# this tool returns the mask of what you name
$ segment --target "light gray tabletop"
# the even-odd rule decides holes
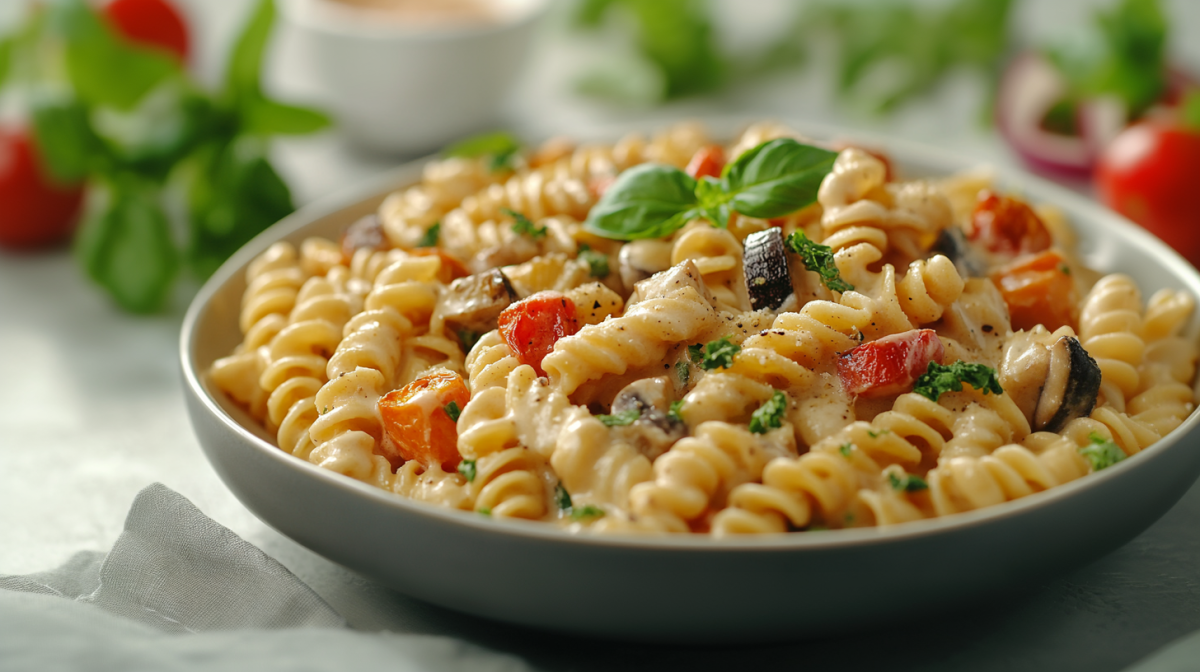
[[[176,353],[179,325],[191,288],[183,287],[167,315],[134,318],[118,311],[84,280],[69,254],[23,256],[0,253],[0,393],[0,574],[30,573],[58,565],[78,550],[107,550],[115,541],[134,494],[156,480],[180,492],[205,512],[285,564],[359,629],[444,634],[515,654],[550,670],[777,668],[931,670],[1120,670],[1200,625],[1200,485],[1147,532],[1114,553],[1053,582],[1036,586],[1004,603],[987,603],[932,619],[924,617],[834,639],[748,648],[686,649],[591,641],[522,630],[457,614],[404,597],[318,557],[257,521],[223,486],[204,459],[185,415]],[[576,133],[643,119],[667,121],[693,115],[751,113],[767,117],[794,117],[907,137],[1001,165],[1013,160],[996,138],[976,124],[978,85],[956,80],[929,99],[885,120],[849,115],[828,99],[828,77],[796,75],[739,87],[716,100],[681,103],[650,111],[611,110],[569,96],[569,78],[599,46],[548,32],[538,46],[537,62],[502,111],[508,125],[531,137]],[[309,202],[397,163],[398,159],[363,156],[342,145],[335,134],[282,144],[278,158],[300,201]],[[202,36],[201,70],[215,73],[220,49],[245,4],[242,0],[192,0],[188,4]],[[1020,21],[1030,35],[1041,34],[1061,16],[1082,16],[1090,3],[1022,3]],[[765,27],[780,3],[754,2],[754,12],[735,13],[731,1],[718,6],[738,26],[730,39],[746,39]],[[287,72],[287,35],[283,35],[274,59],[273,82],[283,92],[312,96],[302,73]],[[1183,19],[1176,32],[1200,28],[1200,3],[1180,1],[1169,3]],[[1200,71],[1200,44],[1192,40],[1182,53]]]

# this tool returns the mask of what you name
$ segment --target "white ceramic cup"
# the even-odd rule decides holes
[[[350,141],[371,151],[401,154],[416,154],[433,150],[460,136],[486,129],[494,120],[502,102],[525,64],[536,24],[550,4],[548,0],[492,0],[498,19],[488,23],[456,25],[440,24],[413,26],[382,19],[328,0],[287,0],[279,4],[312,79],[325,95],[323,102],[334,115]]]

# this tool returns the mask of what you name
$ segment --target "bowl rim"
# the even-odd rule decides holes
[[[633,533],[605,534],[573,533],[543,521],[497,518],[411,500],[299,459],[255,435],[224,410],[209,389],[193,355],[199,327],[213,297],[255,257],[272,244],[345,209],[411,184],[434,154],[405,163],[361,184],[304,206],[252,239],[225,262],[200,289],[187,310],[180,333],[180,361],[186,392],[249,449],[345,492],[366,497],[371,503],[485,534],[512,534],[534,543],[571,544],[650,552],[666,551],[720,553],[819,551],[870,545],[890,545],[958,531],[1029,514],[1145,467],[1169,450],[1182,450],[1184,437],[1193,434],[1200,423],[1200,412],[1193,412],[1181,425],[1153,445],[1105,470],[1019,499],[963,513],[887,526],[805,532],[801,534],[737,535],[717,539],[710,536]],[[1125,238],[1154,255],[1173,278],[1200,299],[1200,273],[1164,243],[1120,215],[1082,195],[1021,170],[992,167],[997,182],[1009,188],[1035,194],[1037,198],[1075,213],[1080,221],[1103,221]],[[958,154],[922,144],[834,126],[785,119],[790,127],[817,138],[850,138],[882,147],[900,163],[931,167],[946,175],[988,165]],[[742,116],[725,115],[702,120],[719,138],[743,120]],[[589,133],[588,137],[614,137],[643,127],[621,124]]]
[[[361,10],[345,7],[344,16],[336,16],[342,11],[317,10],[299,5],[332,5],[331,0],[291,0],[281,3],[280,10],[286,19],[303,28],[317,33],[360,40],[427,43],[446,42],[490,36],[521,29],[540,20],[549,10],[553,3],[549,0],[511,0],[525,6],[517,8],[512,15],[495,22],[432,24],[416,27],[393,21],[371,21],[366,17],[355,18],[350,15]]]

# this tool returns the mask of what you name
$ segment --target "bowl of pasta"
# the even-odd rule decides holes
[[[216,273],[195,299],[184,324],[181,347],[189,412],[209,461],[237,497],[267,524],[330,559],[420,599],[491,619],[557,631],[635,640],[730,642],[806,637],[867,627],[1000,595],[1075,568],[1126,543],[1170,508],[1200,474],[1193,387],[1200,275],[1164,244],[1083,197],[1028,176],[975,170],[970,162],[899,142],[839,143],[817,130],[804,135],[778,123],[728,124],[715,137],[697,123],[578,146],[559,140],[506,157],[460,156],[413,163],[350,194],[303,209],[251,242]]]

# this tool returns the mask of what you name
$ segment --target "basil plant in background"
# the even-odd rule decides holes
[[[161,309],[182,269],[203,280],[245,242],[294,210],[290,191],[268,159],[268,141],[271,135],[311,133],[329,125],[328,117],[318,112],[273,101],[262,92],[260,70],[276,13],[273,0],[260,0],[235,43],[219,91],[205,92],[192,80],[178,57],[127,41],[85,0],[55,0],[36,8],[14,36],[5,41],[5,58],[0,59],[0,81],[23,92],[42,162],[54,178],[63,183],[87,182],[87,200],[74,248],[85,271],[125,309],[143,314]]]

